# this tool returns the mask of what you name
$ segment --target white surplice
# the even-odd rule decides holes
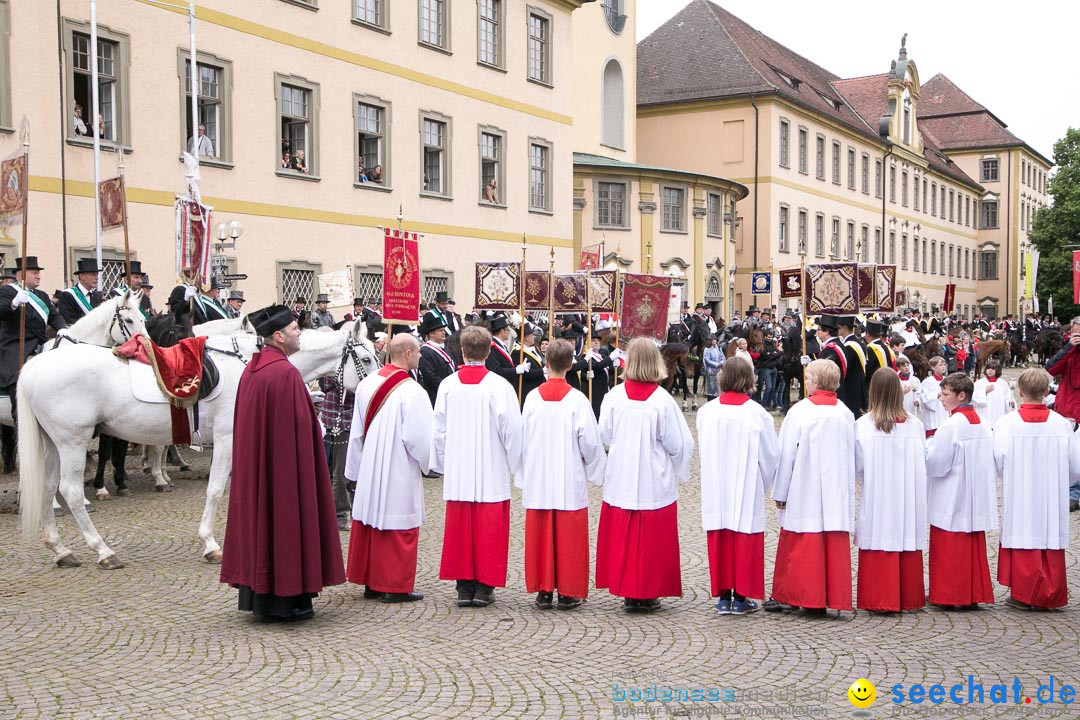
[[[514,387],[499,375],[488,372],[478,384],[464,384],[456,373],[443,380],[439,387],[434,412],[432,471],[444,474],[444,500],[487,503],[504,501],[510,499],[510,476],[520,471],[522,443],[521,416]]]
[[[433,418],[429,399],[424,388],[411,379],[404,381],[389,394],[365,436],[364,421],[370,401],[386,378],[377,374],[368,376],[359,385],[355,393],[355,406],[348,444],[345,477],[357,483],[353,504],[352,518],[378,530],[402,530],[420,527],[424,516],[422,474],[428,472]]]
[[[868,413],[856,421],[855,460],[856,480],[863,488],[856,521],[855,543],[860,549],[896,552],[923,550],[927,549],[927,487],[925,457],[925,430],[920,420],[911,414],[903,423],[897,423],[891,432],[885,433],[876,427],[872,418]]]
[[[988,423],[992,429],[996,422],[1015,408],[1015,404],[1010,386],[1007,381],[998,379],[993,382],[984,377],[975,382],[972,403],[983,422]]]
[[[702,522],[704,531],[727,530],[750,534],[763,532],[765,528],[764,499],[772,484],[779,453],[779,446],[772,416],[759,404],[750,400],[740,405],[722,404],[719,399],[713,399],[697,411],[698,446],[700,455]]]
[[[909,417],[913,416],[920,419],[920,411],[916,406],[915,402],[919,398],[920,382],[918,378],[914,373],[910,373],[907,380],[900,378],[902,388],[910,387],[912,391],[904,393],[903,404],[903,408]]]
[[[926,378],[920,381],[919,388],[919,398],[921,406],[921,418],[926,430],[936,430],[950,415],[941,403],[940,398],[941,380],[937,379],[933,374],[929,374]]]
[[[1018,411],[1009,413],[995,424],[993,443],[995,463],[1002,482],[1002,507],[1001,543],[1004,548],[1066,550],[1069,543],[1069,523],[1068,494],[1071,476],[1074,480],[1080,470],[1080,436],[1073,432],[1071,422],[1051,410],[1046,422],[1025,422]]]
[[[588,506],[587,484],[602,485],[606,456],[591,404],[582,392],[572,388],[561,400],[545,401],[537,388],[526,397],[522,414],[523,436],[528,439],[523,448],[522,472],[515,476],[515,484],[522,489],[523,508],[575,511]]]
[[[839,401],[835,405],[815,404],[808,397],[792,406],[783,422],[779,436],[780,452],[772,493],[773,500],[787,503],[780,525],[790,532],[807,533],[830,531],[851,532],[853,523],[855,474],[854,465],[854,441],[855,419],[850,410]]]
[[[668,506],[678,499],[677,482],[687,482],[694,443],[689,428],[677,404],[668,392],[658,387],[646,400],[636,401],[628,399],[625,382],[607,393],[602,403],[599,424],[601,439],[609,448],[604,481],[604,501],[613,506],[629,510],[652,510]]]
[[[954,413],[938,429],[936,435],[927,441],[926,454],[926,468],[928,487],[928,518],[931,525],[947,531],[967,533],[997,529],[997,501],[996,486],[997,472],[993,455],[993,440],[990,427],[984,422],[972,425],[962,413]]]

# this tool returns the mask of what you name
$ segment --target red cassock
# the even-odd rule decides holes
[[[707,531],[707,542],[712,596],[717,597],[724,591],[733,589],[736,594],[752,598],[764,598],[764,533],[742,533],[731,530],[724,529]]]
[[[924,607],[926,600],[923,577],[923,559],[921,550],[907,551],[888,551],[859,549],[857,604],[860,609],[883,612],[899,612],[903,610],[914,610]]]
[[[994,599],[986,551],[985,532],[951,532],[931,525],[929,540],[929,602],[936,605],[961,606],[979,603],[993,603]]]
[[[1041,608],[1057,608],[1067,606],[1068,592],[1066,573],[1065,551],[1061,549],[1021,549],[1000,547],[999,551],[998,566],[998,583],[1010,587],[1012,597],[1023,603]]]
[[[510,500],[488,503],[478,502],[446,501],[445,522],[443,549],[439,577],[444,580],[474,580],[493,587],[505,587],[508,558]]]
[[[366,586],[371,590],[384,593],[410,593],[414,591],[417,562],[419,528],[400,530],[381,530],[353,519],[351,527],[348,555],[347,578],[352,583]]]
[[[613,595],[633,599],[651,599],[663,597],[678,597],[682,596],[678,537],[677,502],[654,510],[629,510],[610,505],[605,501],[601,507],[596,554],[596,585],[598,589],[608,588]]]
[[[574,511],[527,509],[525,531],[525,572],[526,588],[528,592],[553,592],[557,589],[562,597],[585,598],[588,592],[589,576],[589,551],[588,512],[587,507]]]
[[[852,610],[852,600],[850,546],[850,535],[844,531],[832,531],[799,533],[781,529],[778,542],[772,592],[773,598],[782,603],[805,608],[830,608],[838,610]]]
[[[299,372],[277,348],[267,347],[254,355],[242,375],[237,392],[233,444],[233,468],[220,582],[248,588],[256,594],[290,597],[319,592],[325,587],[344,583],[345,575],[329,474],[316,412]]]

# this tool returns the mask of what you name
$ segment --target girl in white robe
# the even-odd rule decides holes
[[[896,361],[897,373],[900,379],[903,396],[903,409],[908,416],[919,417],[920,406],[919,397],[920,382],[918,378],[912,371],[910,359],[903,355],[898,355]]]
[[[924,379],[920,381],[918,398],[922,409],[922,419],[925,429],[926,438],[930,438],[936,433],[937,429],[950,415],[939,399],[941,384],[947,370],[946,361],[938,355],[930,359],[930,374]]]
[[[993,359],[986,361],[984,369],[985,377],[981,378],[975,383],[972,403],[980,417],[986,423],[992,428],[998,420],[1016,408],[1016,404],[1008,382],[1001,380],[1002,367],[1000,361]]]
[[[927,520],[926,505],[925,433],[921,421],[903,410],[904,396],[899,376],[892,373],[878,372],[873,375],[870,383],[868,413],[856,421],[855,463],[856,481],[862,485],[862,495],[856,522],[855,543],[859,549],[857,604],[858,608],[880,612],[895,612],[918,609],[925,605],[922,552],[926,549]]]

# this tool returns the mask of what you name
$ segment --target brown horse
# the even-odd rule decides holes
[[[683,408],[686,409],[688,399],[690,394],[687,379],[689,368],[688,356],[690,348],[684,343],[666,343],[660,346],[660,353],[668,376],[659,384],[674,397],[677,391],[681,389],[683,393]]]
[[[1006,340],[991,339],[980,343],[976,361],[975,372],[976,379],[981,376],[986,361],[991,358],[997,356],[1005,362],[1011,355],[1011,348],[1010,343]]]

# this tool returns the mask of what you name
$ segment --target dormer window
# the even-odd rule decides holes
[[[903,128],[902,127],[904,144],[911,145],[911,102],[910,98],[905,98],[903,105],[903,114],[902,118]]]
[[[837,100],[819,92],[820,97],[824,100],[824,102],[828,105],[835,111],[841,111],[841,103]]]
[[[798,90],[801,81],[783,72],[774,68],[774,71],[787,85],[793,89]]]

